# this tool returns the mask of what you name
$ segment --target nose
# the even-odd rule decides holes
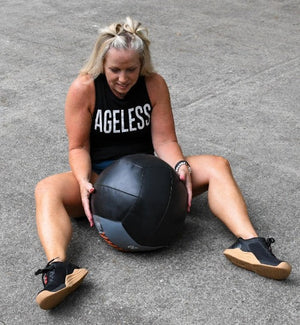
[[[127,75],[126,71],[121,71],[119,75],[119,82],[124,83],[127,81]]]

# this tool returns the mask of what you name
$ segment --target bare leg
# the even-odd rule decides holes
[[[270,245],[275,239],[256,238],[257,234],[249,218],[245,202],[241,193],[232,175],[231,169],[227,160],[221,157],[205,155],[199,156],[187,157],[192,169],[192,178],[194,195],[198,195],[207,190],[208,190],[208,199],[211,210],[231,231],[235,236],[240,237],[234,244],[224,251],[225,256],[234,264],[263,276],[274,279],[281,280],[286,279],[289,275],[291,271],[291,267],[289,263],[280,260],[276,258],[270,249]]]
[[[58,257],[58,260],[63,261],[66,259],[66,251],[72,235],[72,228],[70,220],[70,216],[77,217],[85,215],[82,208],[78,182],[77,181],[71,172],[48,177],[39,182],[36,188],[35,194],[36,200],[36,218],[38,233],[48,261]]]
[[[246,205],[242,195],[233,177],[230,166],[227,160],[221,157],[206,155],[202,156],[197,156],[187,157],[192,169],[192,178],[194,195],[197,195],[208,189],[208,200],[211,211],[224,223],[235,236],[247,239],[258,236],[249,218]]]
[[[36,218],[38,233],[42,245],[46,254],[48,262],[45,268],[37,270],[35,274],[42,274],[42,278],[44,289],[39,292],[35,300],[42,309],[52,309],[57,305],[68,295],[78,287],[88,273],[87,269],[78,267],[66,261],[67,248],[72,236],[72,226],[70,220],[70,216],[78,217],[84,215],[79,187],[79,184],[71,172],[48,177],[37,184],[35,193],[36,201]],[[93,174],[94,181],[97,174]]]

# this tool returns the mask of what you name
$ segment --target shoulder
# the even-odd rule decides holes
[[[70,103],[81,106],[90,106],[91,103],[93,103],[95,94],[94,80],[90,75],[86,74],[80,74],[72,83],[69,89],[67,97],[67,103]]]
[[[69,91],[81,94],[92,91],[94,88],[94,80],[90,75],[86,74],[80,74],[72,83],[70,87]]]
[[[145,77],[145,81],[148,89],[148,87],[150,88],[154,87],[154,88],[167,87],[166,83],[164,79],[160,74],[156,73],[153,73],[148,76]]]
[[[169,92],[168,87],[165,80],[160,74],[156,73],[152,73],[151,75],[145,77],[145,80],[148,93],[151,101],[153,105],[159,100],[165,99],[169,100]]]

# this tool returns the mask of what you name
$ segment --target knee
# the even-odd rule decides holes
[[[228,160],[225,158],[221,156],[217,156],[215,157],[216,163],[217,164],[219,168],[223,168],[227,169],[230,168],[230,164]]]
[[[221,175],[225,173],[231,173],[231,169],[229,161],[225,158],[221,156],[214,156],[213,159],[212,165],[213,173],[216,175]]]
[[[36,200],[41,198],[50,193],[52,188],[53,188],[53,183],[52,185],[51,177],[46,177],[48,178],[43,179],[37,183],[36,187],[35,188],[35,196]]]

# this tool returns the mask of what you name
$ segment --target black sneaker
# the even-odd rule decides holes
[[[269,278],[280,280],[286,279],[289,275],[291,271],[291,267],[289,263],[280,260],[276,258],[272,252],[271,248],[271,244],[276,241],[272,238],[266,239],[259,237],[257,238],[253,238],[246,240],[240,238],[230,247],[224,251],[225,256],[234,264],[241,267],[254,272],[262,276]]]
[[[77,267],[77,266],[67,262],[54,262],[55,258],[48,263],[44,269],[40,269],[35,272],[35,275],[42,274],[42,278],[44,289],[39,292],[36,298],[37,302],[41,308],[46,310],[51,309],[58,305],[65,297],[78,287],[88,272],[86,269]]]

